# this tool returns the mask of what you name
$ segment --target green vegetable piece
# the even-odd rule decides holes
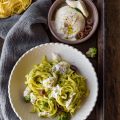
[[[93,58],[96,57],[97,52],[97,48],[96,48],[92,47],[94,48],[89,48],[89,49],[86,53],[87,57]]]
[[[30,102],[30,96],[28,95],[24,97],[25,102],[28,103]]]
[[[58,117],[58,119],[56,120],[70,120],[70,114],[65,112],[62,112]]]
[[[48,103],[44,102],[43,106],[44,104],[44,107],[48,107]]]

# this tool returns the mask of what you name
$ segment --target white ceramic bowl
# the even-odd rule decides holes
[[[88,98],[87,98],[85,102],[75,115],[70,119],[73,120],[85,120],[92,110],[95,105],[97,99],[98,91],[98,86],[97,77],[94,69],[92,65],[89,61],[81,52],[74,48],[70,46],[62,44],[56,43],[47,43],[49,44],[44,44],[33,48],[31,49],[27,52],[18,60],[13,69],[11,73],[9,81],[8,90],[10,102],[14,111],[19,118],[21,120],[54,120],[49,118],[47,119],[38,117],[37,115],[38,114],[30,113],[31,108],[31,104],[23,102],[23,92],[25,88],[24,82],[25,80],[25,75],[32,69],[34,64],[39,64],[43,55],[47,55],[48,58],[51,59],[51,53],[55,52],[62,56],[63,58],[64,59],[73,65],[77,66],[77,67],[83,76],[84,75],[87,79],[87,83],[90,90],[90,94]]]

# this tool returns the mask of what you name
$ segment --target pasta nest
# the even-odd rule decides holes
[[[12,16],[16,14],[20,14],[27,9],[30,5],[32,1],[33,0],[0,0],[0,18],[6,18]]]

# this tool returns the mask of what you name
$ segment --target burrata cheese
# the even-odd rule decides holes
[[[72,40],[76,40],[76,36],[79,32],[84,30],[85,26],[85,19],[83,15],[75,9],[70,7],[71,6],[64,6],[60,8],[59,8],[56,13],[55,18],[55,27],[58,34],[64,39]]]

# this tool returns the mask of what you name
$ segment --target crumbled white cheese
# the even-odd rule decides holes
[[[31,90],[29,87],[25,87],[27,88],[25,89],[23,95],[24,97],[30,94]]]
[[[32,93],[30,93],[30,101],[33,105],[37,99],[37,97]]]
[[[61,61],[61,57],[57,54],[56,53],[52,53],[52,59],[54,60]]]
[[[66,103],[66,108],[68,108],[69,107],[71,103],[73,98],[70,98]]]
[[[53,87],[51,97],[55,98],[56,100],[57,98],[60,93],[61,95],[61,88],[58,84],[56,87]]]
[[[69,64],[67,63],[68,62],[62,61],[60,62],[54,66],[53,66],[52,70],[54,71],[58,71],[63,74],[66,72],[69,66]]]
[[[50,88],[56,83],[57,79],[56,77],[50,77],[44,80],[43,81],[42,83],[45,88]]]
[[[69,107],[72,101],[74,96],[76,93],[73,93],[70,97],[70,98],[66,103],[66,108],[69,109]]]
[[[38,116],[47,116],[51,115],[47,112],[45,111],[44,112],[40,112],[39,111]]]

